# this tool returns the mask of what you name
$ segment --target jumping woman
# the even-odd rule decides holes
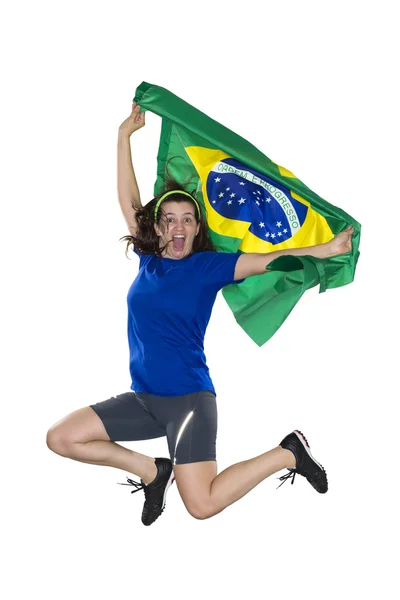
[[[267,477],[284,469],[290,470],[280,480],[294,479],[296,473],[303,476],[320,493],[325,493],[328,487],[325,469],[312,457],[307,439],[298,429],[290,433],[274,448],[258,456],[233,465],[217,475],[216,448],[217,416],[216,395],[203,350],[205,332],[218,291],[225,286],[255,275],[268,274],[267,266],[278,257],[285,254],[326,258],[350,252],[353,228],[349,227],[327,243],[309,247],[271,252],[267,254],[215,252],[202,207],[193,194],[178,185],[166,185],[165,191],[142,206],[132,162],[130,136],[145,125],[145,114],[140,112],[140,106],[133,103],[131,115],[120,125],[118,137],[118,198],[129,232],[124,238],[140,259],[139,271],[128,292],[128,336],[130,356],[131,391],[74,411],[51,427],[47,436],[48,447],[58,454],[78,461],[121,469],[139,477],[141,483],[128,478],[126,485],[134,486],[133,492],[144,489],[145,499],[142,518],[143,525],[151,525],[165,509],[167,491],[174,479],[186,508],[194,518],[205,519],[214,516],[241,498]],[[115,442],[145,440],[167,436],[170,458],[152,458],[126,448]]]

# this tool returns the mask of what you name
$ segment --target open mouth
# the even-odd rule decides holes
[[[172,239],[173,242],[173,246],[174,250],[178,252],[183,250],[184,246],[185,240],[186,239],[184,235],[174,235]]]

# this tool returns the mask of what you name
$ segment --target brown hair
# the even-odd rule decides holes
[[[172,179],[168,179],[165,186],[164,190],[144,206],[139,209],[134,208],[137,225],[136,237],[127,235],[119,239],[127,242],[126,249],[126,253],[132,244],[141,254],[153,254],[160,258],[167,245],[160,247],[159,243],[159,239],[154,228],[154,223],[158,224],[162,231],[164,227],[163,217],[165,216],[163,209],[163,201],[160,206],[155,220],[154,213],[156,205],[161,196],[168,191],[177,190],[176,194],[172,194],[167,197],[165,201],[182,202],[187,202],[193,205],[196,222],[200,224],[199,231],[193,242],[193,252],[217,251],[210,237],[208,226],[201,203],[199,201],[200,214],[194,201],[188,196],[179,194],[179,190],[191,193],[195,197],[194,192],[177,183]]]

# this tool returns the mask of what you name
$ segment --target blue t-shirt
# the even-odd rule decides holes
[[[234,271],[240,253],[207,252],[194,253],[182,259],[158,258],[154,255],[140,255],[140,263],[138,275],[130,287],[127,298],[128,308],[128,336],[130,355],[130,370],[132,381],[131,389],[137,392],[144,392],[162,396],[179,396],[203,390],[215,391],[209,373],[204,352],[204,336],[218,291],[225,286],[234,282]]]

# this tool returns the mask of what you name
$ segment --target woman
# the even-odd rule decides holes
[[[201,207],[193,195],[176,185],[142,207],[131,158],[130,136],[145,125],[145,116],[134,102],[131,115],[120,125],[118,140],[118,192],[120,204],[130,235],[125,238],[140,257],[139,272],[128,293],[128,334],[130,353],[131,391],[73,412],[50,428],[47,438],[48,447],[58,454],[83,462],[119,468],[139,476],[141,483],[129,479],[127,484],[143,490],[146,497],[141,521],[146,525],[153,523],[164,510],[168,488],[175,479],[184,504],[191,515],[199,519],[209,518],[241,498],[264,479],[286,467],[290,472],[280,478],[283,482],[299,473],[320,493],[328,491],[325,470],[311,455],[308,443],[302,433],[296,430],[285,437],[278,446],[259,456],[231,466],[218,475],[215,450],[217,417],[215,392],[203,352],[203,339],[217,293],[224,286],[267,271],[266,266],[282,254],[305,255],[324,258],[350,252],[353,228],[349,227],[328,243],[307,248],[278,251],[267,254],[236,254],[215,252]],[[151,458],[125,448],[114,442],[145,440],[167,435],[170,458]]]

